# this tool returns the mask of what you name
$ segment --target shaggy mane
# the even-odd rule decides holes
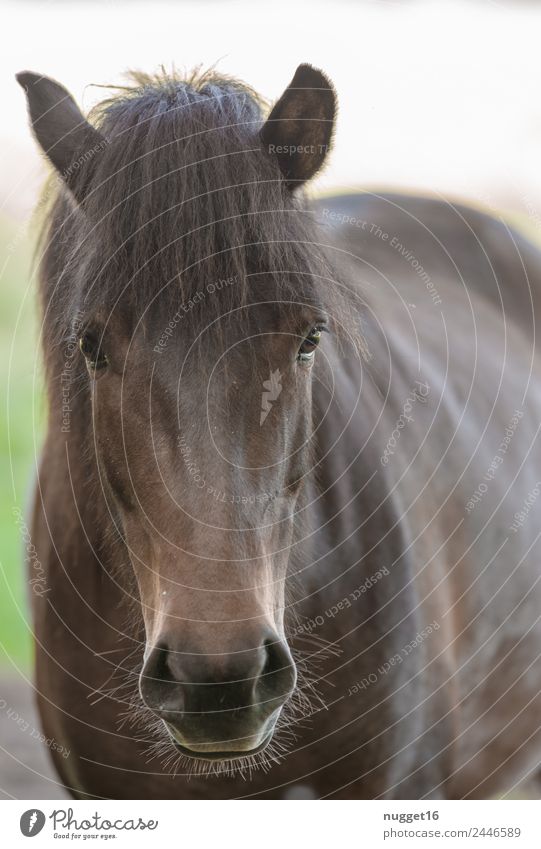
[[[183,324],[192,337],[203,324],[215,322],[219,337],[221,317],[230,313],[243,322],[241,306],[262,300],[288,316],[306,304],[337,317],[336,328],[342,328],[362,346],[358,317],[358,291],[352,300],[329,261],[302,195],[287,190],[276,160],[261,145],[259,135],[265,116],[265,102],[248,86],[230,77],[199,69],[185,76],[163,71],[153,76],[135,70],[129,73],[130,85],[117,87],[115,94],[95,106],[89,118],[104,137],[103,146],[82,162],[78,177],[90,187],[81,209],[60,180],[43,233],[42,300],[47,355],[73,334],[74,319],[79,326],[98,312],[106,315],[120,304],[125,314],[148,325],[154,337],[181,308],[210,287],[216,287],[200,308],[189,310]]]

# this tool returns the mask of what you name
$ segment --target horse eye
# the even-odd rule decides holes
[[[97,371],[102,369],[107,366],[108,361],[106,355],[102,350],[99,342],[93,334],[89,333],[85,333],[79,340],[79,347],[86,359],[88,368],[93,371]]]
[[[299,349],[297,358],[299,362],[306,363],[310,363],[313,359],[315,351],[321,339],[322,327],[314,327],[304,339]]]

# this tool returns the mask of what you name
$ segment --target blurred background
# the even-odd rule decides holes
[[[162,65],[190,69],[201,64],[240,77],[272,101],[282,93],[300,62],[309,62],[325,70],[334,82],[341,102],[334,152],[325,172],[310,189],[315,193],[391,187],[465,199],[508,217],[541,240],[541,102],[539,98],[541,3],[497,0],[395,0],[281,0],[254,2],[231,0],[165,2],[106,0],[90,2],[39,2],[2,0],[0,11],[3,37],[0,58],[0,148],[0,366],[3,404],[0,437],[0,797],[35,798],[61,796],[47,765],[46,752],[24,725],[39,726],[31,704],[31,636],[22,563],[24,546],[30,543],[21,513],[26,509],[45,422],[31,258],[35,232],[31,215],[47,170],[28,129],[23,93],[13,78],[17,71],[28,68],[59,79],[74,95],[85,111],[109,93],[101,87],[122,82],[122,73],[130,67],[151,71]]]

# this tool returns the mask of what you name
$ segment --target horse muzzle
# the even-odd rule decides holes
[[[278,718],[285,703],[290,697],[296,685],[296,671],[287,643],[274,634],[266,634],[257,649],[241,650],[230,654],[206,655],[172,648],[172,640],[161,639],[147,656],[140,679],[140,692],[145,705],[163,720],[175,746],[182,753],[193,758],[209,760],[228,760],[255,754],[263,750],[272,738]]]
[[[273,736],[275,725],[279,712],[277,712],[276,717],[269,717],[262,731],[253,735],[221,741],[215,740],[211,742],[199,743],[191,742],[187,744],[181,732],[166,721],[165,724],[175,747],[179,752],[194,759],[215,761],[232,760],[254,755],[264,750],[271,740]]]

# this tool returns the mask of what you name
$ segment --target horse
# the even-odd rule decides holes
[[[216,72],[138,74],[85,117],[68,91],[52,78],[21,71],[33,135],[53,168],[38,253],[41,332],[48,416],[33,505],[32,537],[44,577],[32,600],[37,705],[56,771],[67,792],[79,799],[307,798],[408,799],[481,798],[508,793],[522,781],[537,778],[541,748],[539,534],[541,374],[536,342],[541,288],[541,254],[532,240],[496,214],[446,198],[365,190],[312,198],[305,188],[324,165],[332,146],[337,99],[325,73],[304,63],[272,108],[246,84]]]

